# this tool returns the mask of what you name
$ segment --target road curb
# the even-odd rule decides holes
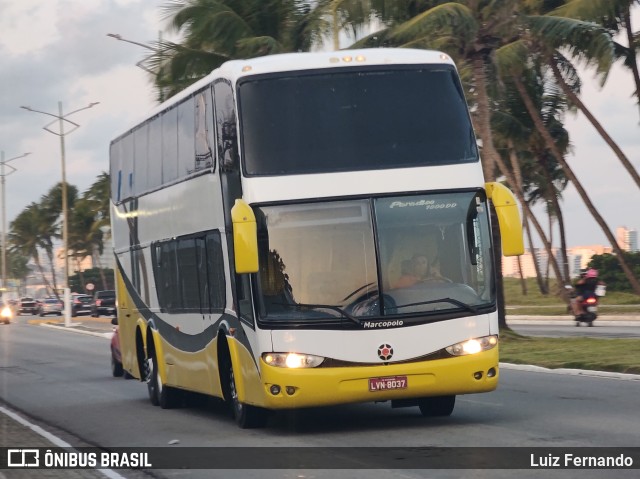
[[[40,326],[46,327],[51,329],[55,329],[88,335],[109,339],[113,336],[113,332],[100,332],[84,330],[78,329],[71,327],[60,326],[48,323],[41,323]],[[79,325],[77,322],[75,325]]]
[[[507,369],[533,372],[579,376],[598,377],[629,381],[640,381],[640,375],[635,374],[608,372],[604,371],[572,369],[564,368],[552,369],[539,366],[507,363],[499,363],[500,369]]]

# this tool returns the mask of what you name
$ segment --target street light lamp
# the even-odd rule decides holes
[[[17,171],[13,166],[6,164],[12,161],[24,157],[30,154],[29,152],[5,160],[5,151],[0,151],[0,175],[2,202],[2,288],[7,288],[7,270],[6,241],[7,243],[6,234],[6,208],[5,185],[5,177]],[[5,165],[12,170],[5,174]]]
[[[106,35],[117,40],[125,42],[139,46],[152,51],[152,52],[157,53],[158,49],[146,44],[131,40],[126,39],[119,34],[107,33]],[[144,63],[149,57],[146,57],[136,63],[136,67],[137,66],[152,75],[156,75],[158,73],[150,69],[145,66]],[[162,42],[161,31],[159,34],[159,45]]]
[[[63,225],[63,242],[64,276],[63,286],[64,290],[64,304],[65,326],[69,328],[71,315],[70,304],[70,297],[68,285],[69,268],[68,259],[68,216],[67,193],[66,171],[65,160],[65,135],[74,131],[81,126],[73,121],[67,119],[67,117],[77,112],[91,108],[100,102],[93,102],[86,106],[63,115],[62,102],[58,101],[58,115],[51,113],[33,109],[33,108],[26,106],[19,107],[31,112],[38,113],[50,116],[56,119],[43,127],[43,129],[60,137],[62,175],[62,203]],[[58,121],[59,131],[55,131],[49,128]],[[65,132],[64,128],[65,122],[73,126],[70,130]]]

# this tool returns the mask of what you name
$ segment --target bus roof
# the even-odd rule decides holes
[[[276,54],[248,59],[232,60],[226,62],[206,76],[156,107],[116,138],[136,127],[136,126],[200,90],[217,78],[226,78],[235,84],[238,79],[243,77],[267,73],[361,66],[382,65],[439,64],[455,65],[450,56],[442,52],[429,50],[397,48],[373,48],[367,49],[295,53]]]

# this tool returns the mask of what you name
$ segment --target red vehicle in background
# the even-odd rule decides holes
[[[115,316],[110,322],[114,325],[113,330],[110,347],[111,351],[111,369],[113,377],[123,377],[130,380],[133,376],[123,369],[120,345],[119,336],[118,320]]]

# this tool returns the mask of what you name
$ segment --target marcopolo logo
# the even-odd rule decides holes
[[[19,467],[23,468],[28,467],[39,467],[40,463],[39,456],[41,452],[37,449],[8,449],[7,464],[8,467]]]
[[[386,328],[395,327],[399,326],[403,326],[404,321],[400,320],[396,320],[392,321],[376,321],[378,322],[370,321],[366,321],[362,324],[365,329]]]

